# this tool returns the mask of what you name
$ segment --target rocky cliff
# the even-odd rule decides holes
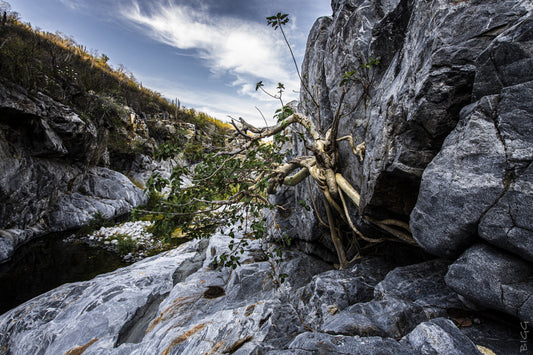
[[[0,90],[0,199],[0,262],[11,256],[16,246],[34,237],[53,231],[60,231],[79,227],[87,223],[98,212],[110,218],[124,214],[147,200],[143,192],[127,178],[118,172],[95,165],[107,150],[102,138],[101,128],[89,120],[84,120],[70,108],[42,94],[34,98],[20,87],[7,88],[3,86]]]
[[[367,74],[365,104],[341,122],[341,135],[353,135],[357,143],[366,142],[366,153],[362,162],[347,147],[341,146],[342,172],[361,193],[361,207],[351,211],[360,228],[372,232],[362,215],[380,219],[392,217],[409,222],[415,239],[428,254],[391,244],[382,248],[380,255],[363,259],[342,270],[334,270],[325,262],[333,248],[312,212],[297,208],[299,200],[317,197],[305,186],[276,196],[280,202],[296,204],[292,214],[279,215],[277,221],[291,233],[306,252],[286,251],[281,266],[264,260],[265,244],[252,239],[237,268],[220,272],[210,269],[214,256],[228,250],[229,229],[215,234],[207,241],[192,241],[179,248],[85,282],[63,285],[0,316],[1,353],[174,354],[517,354],[531,349],[527,322],[533,322],[532,300],[531,219],[532,104],[531,97],[533,42],[533,6],[530,1],[374,0],[333,0],[333,16],[319,19],[310,34],[303,70],[307,81],[320,92],[320,121],[303,94],[301,108],[327,131],[340,94],[339,82],[344,72],[359,68],[371,57],[381,57],[381,64]],[[284,284],[276,286],[269,276],[277,266],[289,275]],[[355,86],[347,98],[348,112],[365,90]],[[296,146],[295,155],[304,148]]]
[[[357,143],[365,142],[366,150],[363,162],[354,155],[347,144],[339,143],[342,172],[361,194],[360,209],[353,208],[352,214],[360,229],[374,233],[362,216],[378,219],[394,218],[409,222],[414,238],[423,249],[439,257],[455,259],[446,277],[447,284],[469,300],[483,306],[500,310],[529,321],[533,319],[531,292],[533,225],[531,163],[533,159],[533,105],[531,99],[533,84],[533,4],[529,1],[492,1],[332,0],[333,16],[319,19],[311,31],[302,71],[308,87],[319,93],[320,116],[305,90],[302,94],[300,110],[311,116],[324,132],[329,128],[341,94],[340,80],[345,72],[357,70],[363,80],[349,91],[345,101],[347,113],[362,98],[363,104],[340,122],[339,136],[352,135]],[[328,259],[327,249],[333,250],[325,229],[321,228],[313,212],[301,208],[284,222],[306,250]],[[320,192],[316,190],[310,195],[306,185],[277,198],[282,202],[292,201],[297,210],[299,200],[315,198],[320,211]],[[370,58],[380,58],[380,64],[370,69],[364,67]]]
[[[167,136],[183,134],[185,124],[162,120],[153,120],[148,122],[130,108],[116,103],[110,98],[92,94],[96,106],[105,113],[100,120],[83,115],[73,108],[55,100],[42,93],[31,93],[17,85],[7,84],[0,87],[0,262],[9,258],[17,246],[32,238],[52,232],[78,228],[88,223],[97,213],[109,218],[121,216],[147,201],[147,197],[137,185],[144,184],[153,171],[166,168],[153,160],[151,154]]]
[[[97,212],[109,218],[126,213],[146,200],[139,186],[147,180],[153,171],[161,168],[169,173],[169,166],[163,167],[151,158],[160,144],[167,143],[181,148],[186,159],[197,159],[202,152],[224,144],[225,125],[203,113],[181,107],[179,101],[170,102],[157,93],[144,87],[131,75],[126,75],[122,67],[116,70],[109,65],[107,56],[95,57],[71,38],[38,30],[18,20],[18,14],[5,11],[0,26],[0,184],[0,263],[10,256],[16,246],[36,236],[55,231],[61,231],[85,225]]]

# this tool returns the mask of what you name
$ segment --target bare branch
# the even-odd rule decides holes
[[[355,147],[354,144],[352,136],[348,135],[337,139],[336,141],[339,142],[344,141],[348,141],[352,149],[352,151],[355,155],[359,157],[361,162],[364,160],[364,154],[366,149],[366,145],[364,141]]]
[[[258,133],[253,136],[247,136],[248,142],[240,148],[233,151],[227,152],[220,152],[216,155],[236,155],[248,149],[256,142],[262,139],[273,136],[281,132],[288,127],[294,123],[298,123],[305,127],[307,131],[315,142],[319,141],[321,137],[315,126],[311,120],[305,116],[298,113],[295,113],[290,116],[275,126],[270,127],[266,127],[262,129],[257,129]]]
[[[259,112],[263,119],[265,123],[265,127],[268,128],[269,126],[267,121],[264,115],[260,109],[256,106],[254,106],[258,112]]]

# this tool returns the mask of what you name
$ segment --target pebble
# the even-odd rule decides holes
[[[136,251],[122,256],[122,259],[127,262],[132,262],[140,260],[147,257],[146,251],[162,247],[162,242],[158,239],[157,239],[150,233],[145,230],[153,224],[148,221],[137,221],[133,222],[126,222],[116,226],[110,227],[102,227],[90,235],[81,238],[90,245],[101,246],[110,251],[118,252],[119,239],[124,238],[125,236],[136,242],[137,246]]]

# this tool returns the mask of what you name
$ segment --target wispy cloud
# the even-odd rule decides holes
[[[235,79],[230,83],[237,88],[240,95],[256,96],[254,83],[262,79],[267,83],[276,83],[280,81],[285,83],[290,92],[298,88],[298,80],[292,72],[290,60],[285,54],[287,50],[277,34],[266,26],[240,19],[228,17],[214,17],[210,15],[207,7],[199,5],[194,8],[185,5],[175,4],[170,2],[154,4],[150,6],[141,6],[138,2],[134,2],[122,9],[122,15],[128,20],[148,31],[151,37],[168,45],[184,50],[194,50],[200,58],[214,75],[231,75]]]
[[[192,89],[191,87],[161,78],[145,76],[143,82],[157,91],[163,92],[170,98],[179,98],[183,105],[197,109],[223,121],[230,121],[229,116],[236,118],[241,117],[245,118],[249,123],[258,126],[265,126],[265,121],[259,112],[256,107],[263,113],[268,125],[272,125],[276,123],[272,116],[273,112],[279,108],[279,102],[260,96],[251,100],[246,96],[233,95],[219,91],[202,89]]]
[[[85,5],[82,0],[59,0],[63,5],[73,10],[78,10],[84,7]]]

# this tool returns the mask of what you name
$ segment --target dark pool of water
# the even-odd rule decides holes
[[[79,242],[66,242],[62,240],[71,233],[57,233],[33,240],[19,248],[9,262],[0,264],[0,314],[1,314],[34,297],[65,283],[87,280],[91,279],[100,274],[112,271],[126,265],[117,254]]]

